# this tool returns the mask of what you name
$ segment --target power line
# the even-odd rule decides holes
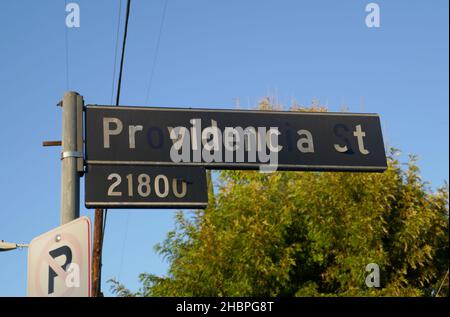
[[[162,31],[164,25],[167,7],[167,0],[165,0],[163,8],[162,16],[158,33],[157,41],[153,60],[151,69],[149,83],[147,88],[146,97],[146,102],[148,101],[152,83],[153,79],[154,71],[157,60],[160,43],[161,39]],[[127,212],[125,228],[125,235],[122,244],[122,248],[121,252],[119,270],[118,279],[120,282],[121,276],[124,256],[124,252],[128,236],[128,230],[130,217],[130,213],[128,210]]]
[[[126,16],[125,21],[125,25],[123,41],[121,59],[118,84],[116,100],[116,106],[119,105],[120,98],[121,86],[122,77],[124,60],[126,43],[128,27],[129,16],[130,10],[131,0],[127,0]]]
[[[68,28],[64,20],[65,36],[65,53],[66,57],[65,61],[66,71],[66,88],[68,92],[70,86],[69,83],[69,52],[68,33]],[[67,0],[65,0],[65,8],[67,8]],[[66,19],[66,16],[65,17]]]
[[[166,12],[168,2],[169,1],[165,0],[164,3],[163,11],[160,25],[158,35],[155,51],[151,68],[149,81],[146,94],[146,104],[149,100],[150,95],[154,74],[154,70],[155,70],[158,57],[158,55],[160,44],[161,37],[164,24],[165,20]]]
[[[113,100],[114,88],[114,83],[116,75],[117,55],[118,50],[119,34],[120,23],[122,3],[122,0],[120,0],[119,3],[119,9],[117,25],[116,32],[116,40],[115,51],[114,66],[112,82],[111,100],[111,104]],[[103,226],[102,230],[101,247],[103,247],[103,243],[105,231],[107,220],[108,209],[104,209],[104,214]],[[122,60],[124,55],[125,54],[122,54]],[[119,82],[119,86],[120,88],[120,84]],[[121,73],[120,76],[121,78]]]
[[[127,35],[128,24],[130,5],[130,0],[128,0],[127,4],[127,8],[125,26],[124,36],[123,41],[122,54],[120,71],[119,76],[118,90],[117,94],[116,105],[117,107],[119,105],[120,97],[120,89],[121,85],[122,71],[124,59],[125,47]],[[125,238],[122,243],[122,249],[120,265],[119,274],[119,281],[123,262],[123,256],[127,235],[128,226],[129,218],[129,210],[127,213],[127,220],[125,230]]]
[[[126,16],[125,21],[124,38],[123,36],[122,50],[119,73],[117,90],[116,101],[116,106],[118,106],[120,101],[120,96],[123,68],[125,53],[126,42],[128,27],[130,8],[131,4],[131,0],[127,0]],[[107,221],[108,209],[104,209],[104,216],[102,222],[103,225],[100,244],[100,249],[101,251],[103,247],[103,243],[104,237]],[[116,60],[115,60],[113,76],[113,84],[114,82],[115,72]],[[119,24],[120,22],[120,16],[121,4],[119,10]],[[101,266],[101,254],[102,252],[100,251],[100,268]],[[116,58],[117,56],[117,41],[116,43]],[[118,33],[116,36],[116,41],[118,38]],[[117,30],[120,29],[118,25]],[[114,90],[114,84],[112,88]]]
[[[117,23],[116,34],[115,47],[114,66],[112,81],[111,98],[111,99],[110,103],[112,104],[113,102],[113,98],[115,85],[116,73],[117,60],[119,41],[119,34],[121,17],[122,5],[122,0],[119,0],[119,10]]]
[[[118,17],[116,31],[115,50],[114,61],[113,74],[112,78],[111,99],[111,103],[113,102],[114,86],[116,74],[117,58],[119,38],[119,33],[121,17],[122,5],[122,0],[119,0],[119,4]],[[103,224],[102,235],[102,243],[103,245],[103,241],[106,224],[107,218],[107,209],[105,209],[105,215]],[[123,54],[122,57],[123,59]]]
[[[116,106],[118,106],[120,102],[120,96],[122,77],[125,52],[126,41],[127,35],[129,16],[130,10],[131,0],[127,0],[127,7],[126,12],[125,25],[123,41],[121,58],[119,75],[117,91],[116,100]],[[106,226],[107,217],[108,211],[108,209],[105,209],[104,212],[105,215],[104,220],[102,234],[102,239],[101,244],[103,244],[103,239]],[[120,10],[121,9],[121,5],[119,9]],[[120,14],[119,12],[119,16],[120,18]]]

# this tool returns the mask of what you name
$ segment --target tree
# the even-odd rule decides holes
[[[448,269],[448,185],[433,191],[421,179],[415,156],[411,156],[405,169],[397,159],[398,150],[392,149],[388,157],[388,170],[382,173],[282,172],[264,174],[253,171],[221,171],[219,177],[219,189],[217,194],[210,192],[209,207],[203,211],[195,211],[189,216],[177,212],[175,229],[168,233],[166,240],[156,246],[156,251],[170,263],[167,277],[145,273],[140,275],[142,286],[138,292],[132,293],[117,281],[112,280],[112,290],[120,296],[431,296],[441,287],[439,295],[448,295],[448,281],[445,277]],[[380,266],[381,288],[369,288],[365,285],[366,267],[371,262]]]

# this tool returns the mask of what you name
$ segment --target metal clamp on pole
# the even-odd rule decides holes
[[[79,151],[65,151],[61,153],[61,160],[65,158],[71,157],[78,158],[83,158],[83,153]]]

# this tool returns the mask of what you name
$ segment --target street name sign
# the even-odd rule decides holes
[[[206,208],[208,201],[206,178],[206,172],[204,168],[195,166],[191,167],[187,166],[175,167],[132,165],[88,165],[86,170],[85,195],[85,207],[90,208],[190,208],[201,209]]]
[[[238,110],[175,108],[92,106],[86,106],[86,159],[88,165],[144,165],[199,166],[209,169],[258,169],[262,171],[289,170],[383,172],[387,167],[386,158],[379,116],[375,114],[364,114],[321,112]]]
[[[29,245],[28,256],[28,284],[27,291],[29,297],[89,297],[91,292],[91,261],[90,222],[88,217],[80,217],[73,221],[52,230],[33,239]]]

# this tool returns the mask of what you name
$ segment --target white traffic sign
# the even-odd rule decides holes
[[[28,254],[28,296],[35,297],[89,297],[91,293],[91,239],[90,234],[91,227],[89,218],[85,217],[80,217],[73,221],[52,230],[33,239],[30,244]]]

